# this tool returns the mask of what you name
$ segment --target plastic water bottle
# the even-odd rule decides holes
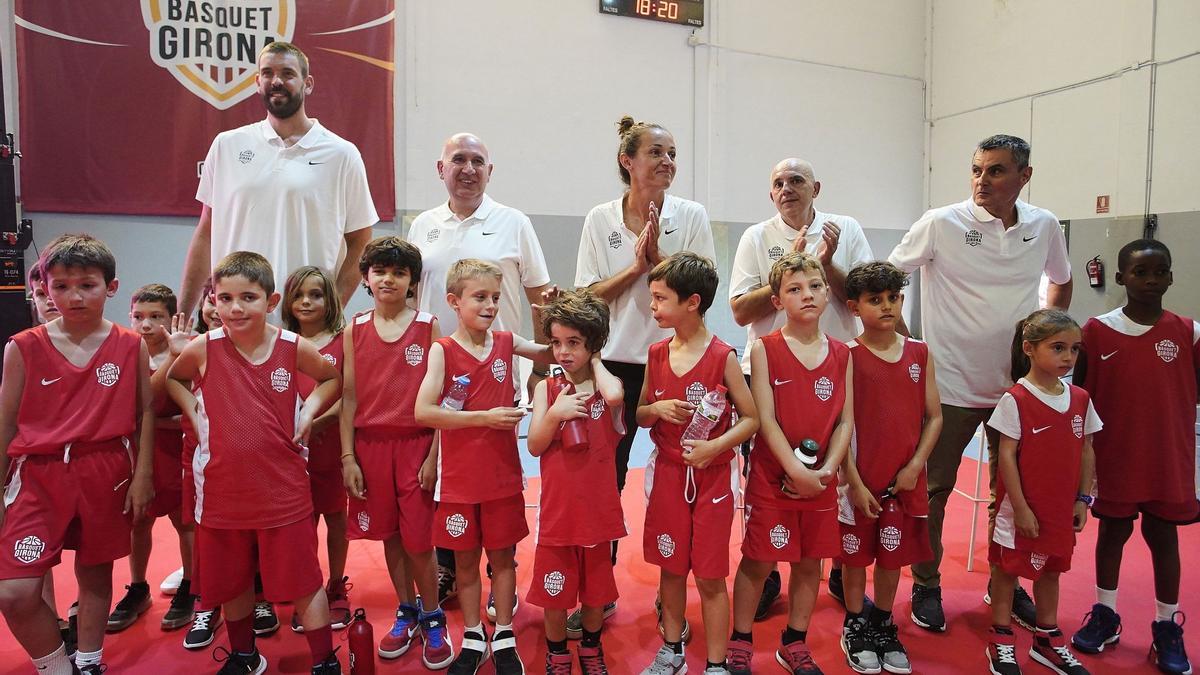
[[[462,375],[455,378],[449,390],[442,400],[441,407],[451,410],[460,411],[464,408],[467,399],[470,382],[470,378],[466,375]]]
[[[821,448],[818,442],[810,438],[806,438],[801,441],[799,446],[794,449],[794,453],[797,459],[807,467],[811,467],[817,464],[819,452]]]
[[[726,396],[727,389],[719,384],[715,389],[709,391],[695,408],[692,419],[681,437],[681,441],[691,440],[700,441],[708,440],[711,432],[716,426],[727,407],[728,403]]]
[[[561,445],[564,450],[573,451],[584,447],[589,443],[585,418],[575,418],[564,422],[561,426]],[[563,369],[559,366],[551,367],[550,379],[546,380],[554,401],[561,395],[570,395],[575,393],[575,387],[567,378]]]

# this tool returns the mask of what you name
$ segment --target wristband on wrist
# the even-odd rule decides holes
[[[1077,502],[1081,502],[1090,507],[1092,506],[1095,500],[1093,496],[1086,494],[1081,493],[1077,495],[1076,500]]]

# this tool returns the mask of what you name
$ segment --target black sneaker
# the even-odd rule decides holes
[[[127,592],[123,598],[118,602],[108,618],[105,632],[117,632],[129,627],[144,613],[152,606],[152,600],[150,596],[148,583],[144,582],[130,584],[126,586]]]
[[[222,647],[217,647],[213,653],[213,660],[223,665],[216,675],[260,675],[267,670],[267,660],[256,649],[252,653],[246,654],[233,653]]]
[[[267,636],[272,634],[278,630],[280,623],[272,603],[264,601],[255,602],[253,617],[253,630],[256,636]]]
[[[483,664],[490,656],[489,644],[487,638],[486,629],[479,631],[465,631],[458,655],[450,665],[447,671],[448,675],[475,675]]]
[[[876,643],[876,647],[881,666],[884,671],[901,675],[906,675],[912,673],[912,667],[905,649],[898,636],[898,627],[890,618],[882,624],[873,626]]]
[[[508,629],[495,632],[491,641],[491,649],[496,675],[525,675],[523,664],[517,652],[515,635],[513,631]]]
[[[874,633],[866,617],[859,615],[848,624],[843,626],[840,644],[842,650],[846,657],[848,666],[857,673],[876,674],[881,672],[881,668]]]
[[[193,622],[195,614],[194,610],[196,597],[190,591],[190,580],[183,580],[180,585],[161,621],[161,629],[166,630],[174,630],[183,627]]]
[[[828,593],[841,605],[843,609],[846,609],[844,598],[844,589],[841,568],[830,570],[827,582]],[[871,598],[864,593],[862,613],[865,615],[869,615],[875,606]]]
[[[760,621],[766,617],[769,611],[771,606],[780,595],[781,589],[781,578],[778,569],[772,569],[764,582],[762,592],[758,602],[754,617],[754,621]]]
[[[190,629],[186,634],[183,641],[184,648],[191,650],[200,649],[207,646],[213,642],[217,628],[222,624],[222,617],[220,607],[216,609],[196,612]]]
[[[1072,637],[1072,643],[1075,648],[1082,652],[1093,654],[1101,653],[1106,647],[1115,645],[1119,642],[1122,630],[1121,618],[1112,608],[1100,603],[1096,603],[1084,618],[1083,624]]]
[[[993,675],[1021,675],[1021,670],[1017,661],[1016,654],[1015,637],[1010,630],[1001,634],[993,630],[988,632],[990,643],[985,651],[989,664],[989,672]]]
[[[489,621],[496,624],[496,618],[497,616],[495,607],[494,596],[490,591],[486,607],[486,613]],[[514,618],[519,607],[519,602],[518,595],[514,593],[512,613]]]
[[[932,588],[914,583],[911,596],[912,600],[911,617],[913,623],[924,629],[934,632],[944,632],[946,628],[945,617],[942,605],[941,587]]]
[[[77,673],[83,675],[101,675],[107,671],[107,666],[104,664],[93,664],[81,667],[73,666],[73,673]]]
[[[665,630],[662,619],[661,601],[656,597],[655,604],[655,608],[657,619],[657,623],[658,631],[665,642]],[[685,615],[683,619],[680,641],[686,645],[691,639],[691,627]]]
[[[437,565],[438,591],[438,606],[441,607],[449,600],[455,597],[457,593],[455,570],[441,565]]]
[[[582,639],[583,632],[582,619],[582,608],[576,608],[572,613],[568,615],[566,623],[566,635],[569,640],[577,640]],[[602,620],[606,620],[615,613],[617,606],[617,602],[608,603],[603,607]]]
[[[335,650],[326,659],[319,664],[312,666],[311,671],[311,675],[341,675],[342,670]]]
[[[1059,675],[1089,675],[1089,671],[1082,665],[1070,650],[1065,637],[1060,630],[1056,629],[1048,633],[1037,632],[1029,653],[1032,660],[1050,669]]]
[[[1028,630],[1033,631],[1036,625],[1036,609],[1034,601],[1019,583],[1014,587],[1014,592],[1011,615],[1014,621],[1019,625]]]

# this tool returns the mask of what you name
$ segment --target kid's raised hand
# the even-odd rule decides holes
[[[1084,503],[1076,500],[1074,507],[1074,514],[1073,523],[1075,532],[1080,532],[1083,530],[1087,520],[1088,506]]]
[[[584,403],[592,395],[589,393],[575,393],[573,394],[560,394],[556,399],[554,403],[549,410],[549,415],[554,419],[561,421],[565,421],[588,416]]]
[[[343,458],[342,470],[344,486],[345,486],[349,495],[357,499],[365,499],[365,491],[364,480],[361,469],[356,460],[352,457]]]
[[[158,330],[166,341],[170,352],[173,357],[178,357],[190,341],[191,333],[195,323],[194,318],[180,312],[172,316],[169,329],[165,326],[160,326]]]
[[[1031,509],[1027,507],[1014,510],[1014,519],[1018,534],[1024,537],[1031,538],[1037,538],[1039,533],[1039,525],[1037,520]]]
[[[508,430],[517,426],[520,422],[524,415],[524,411],[520,408],[508,407],[496,407],[484,412],[484,426],[495,429]]]
[[[653,411],[659,418],[672,423],[681,425],[687,423],[692,417],[695,406],[689,402],[683,400],[673,399],[666,399],[655,402],[652,406]]]

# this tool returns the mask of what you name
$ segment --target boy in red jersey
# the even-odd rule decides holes
[[[482,551],[486,549],[493,571],[491,588],[498,616],[490,648],[498,675],[524,674],[512,626],[515,587],[514,546],[528,534],[522,491],[524,484],[517,447],[516,428],[524,413],[511,405],[517,388],[512,365],[514,354],[530,358],[545,366],[553,359],[549,348],[506,331],[492,331],[490,327],[498,312],[502,273],[497,265],[477,259],[464,259],[454,263],[447,275],[447,300],[458,316],[458,326],[451,336],[438,339],[429,347],[427,372],[416,397],[415,423],[441,430],[433,537],[433,545],[455,551],[458,591],[465,627],[461,650],[450,666],[450,673],[474,673],[490,651],[480,616],[481,586],[479,566]]]
[[[738,479],[734,448],[750,438],[758,427],[756,408],[733,348],[712,334],[704,324],[704,315],[714,299],[719,280],[715,266],[707,259],[687,251],[671,256],[654,267],[648,275],[652,315],[660,327],[674,329],[675,336],[651,345],[636,417],[639,426],[649,427],[655,448],[646,470],[647,506],[643,544],[646,561],[660,568],[661,625],[665,643],[642,675],[667,675],[686,671],[682,640],[688,572],[693,573],[700,595],[706,635],[706,672],[725,673],[729,606],[727,583],[729,572],[728,549],[734,511],[734,494]],[[714,391],[727,390],[740,418],[731,426],[729,401],[704,440],[682,440],[698,406]]]
[[[1153,650],[1159,669],[1167,673],[1190,673],[1191,667],[1185,651],[1179,607],[1180,565],[1177,525],[1194,522],[1198,511],[1195,477],[1195,438],[1197,379],[1200,375],[1200,323],[1165,310],[1161,299],[1173,282],[1171,251],[1159,241],[1140,238],[1120,249],[1116,282],[1127,290],[1127,305],[1088,321],[1082,329],[1083,348],[1073,378],[1088,391],[1106,427],[1095,435],[1097,494],[1091,510],[1100,523],[1095,552],[1097,602],[1072,640],[1079,650],[1096,654],[1120,639],[1121,621],[1115,610],[1123,548],[1133,532],[1133,522],[1141,515],[1141,533],[1151,552],[1157,613],[1152,624]]]
[[[14,636],[33,660],[38,673],[70,675],[75,667],[67,657],[54,611],[41,598],[44,573],[59,562],[63,548],[76,549],[75,569],[79,590],[77,671],[100,674],[104,631],[112,593],[112,561],[130,554],[130,518],[140,519],[152,497],[153,414],[147,349],[138,335],[103,319],[104,302],[116,293],[115,260],[107,247],[90,235],[62,235],[49,245],[39,262],[49,294],[61,316],[47,324],[18,333],[5,348],[3,382],[0,386],[0,467],[8,481],[0,510],[0,607]]]
[[[350,496],[347,538],[383,541],[386,562],[399,603],[393,628],[381,639],[378,650],[382,658],[395,659],[407,652],[419,630],[423,639],[422,660],[427,669],[445,668],[454,657],[453,646],[446,633],[445,614],[437,605],[437,581],[432,539],[434,505],[433,494],[438,456],[434,430],[418,425],[414,418],[415,398],[426,372],[427,356],[434,341],[440,337],[435,316],[407,307],[423,265],[418,248],[397,236],[375,238],[365,248],[358,266],[375,309],[356,316],[344,332],[344,382],[341,420],[343,477]]]
[[[819,673],[805,640],[820,581],[820,560],[840,554],[837,514],[836,472],[846,455],[853,429],[853,369],[848,347],[821,334],[818,322],[829,301],[830,292],[820,261],[805,253],[790,253],[774,263],[770,276],[773,304],[787,314],[787,324],[751,345],[751,385],[763,422],[751,453],[751,468],[745,495],[748,520],[734,589],[733,632],[729,642],[731,674],[745,675],[750,672],[753,618],[765,579],[777,561],[790,563],[789,618],[775,659],[790,673]],[[795,451],[807,439],[820,445],[810,464],[803,463]]]
[[[182,522],[182,433],[179,421],[180,411],[166,393],[166,374],[176,355],[189,341],[190,321],[182,315],[177,315],[177,300],[171,289],[161,284],[152,284],[136,289],[131,300],[130,319],[132,329],[142,337],[150,356],[151,382],[156,417],[154,451],[154,482],[155,496],[144,518],[134,523],[129,561],[131,576],[126,595],[116,604],[108,619],[107,630],[113,632],[124,630],[152,605],[146,570],[153,544],[152,531],[155,519],[165,516],[169,518],[179,539],[179,549],[184,571],[180,586],[161,622],[162,630],[174,630],[192,622],[194,615],[194,596],[191,589],[193,526]]]
[[[865,331],[849,345],[854,374],[855,419],[871,421],[857,426],[844,466],[846,486],[839,490],[839,513],[846,612],[841,643],[850,667],[857,672],[911,673],[912,669],[891,614],[902,567],[932,558],[926,521],[928,512],[925,463],[941,430],[942,418],[932,359],[924,342],[899,335],[895,329],[902,310],[905,273],[888,262],[871,262],[854,268],[846,277],[847,304],[853,314],[861,319]],[[883,498],[894,499],[904,517],[900,526],[881,524]],[[875,606],[864,615],[866,567],[874,563]],[[882,545],[891,556],[879,551],[877,545]]]
[[[265,594],[270,601],[293,601],[310,648],[313,675],[340,673],[340,665],[333,652],[328,607],[318,556],[311,493],[302,450],[317,411],[339,395],[340,376],[311,343],[265,322],[279,301],[270,264],[260,254],[235,251],[214,268],[213,279],[222,326],[190,342],[169,370],[168,389],[173,399],[192,421],[199,443],[193,463],[196,488],[196,541],[202,575],[202,603],[222,606],[231,648],[221,673],[263,673],[267,664],[253,644],[254,572],[261,569]],[[302,407],[298,406],[297,374],[304,374],[318,383]]]
[[[581,672],[591,675],[607,675],[600,640],[604,608],[618,599],[611,558],[611,542],[627,534],[615,479],[615,450],[625,431],[622,421],[623,384],[602,365],[599,352],[609,337],[609,307],[589,290],[578,290],[561,295],[542,309],[543,328],[557,361],[575,393],[551,395],[545,380],[536,385],[528,441],[530,454],[541,459],[541,491],[533,579],[527,598],[530,603],[543,607],[547,646],[546,672],[551,675],[571,675],[572,659],[567,647],[567,612],[575,608],[577,598],[582,604],[582,641],[579,651]],[[564,448],[559,429],[570,420],[586,425],[587,445],[583,448]]]

